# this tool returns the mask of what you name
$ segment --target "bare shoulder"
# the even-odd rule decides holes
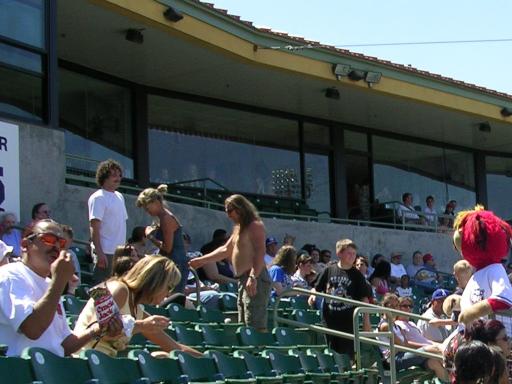
[[[265,230],[265,227],[262,221],[258,220],[255,220],[249,224],[248,229],[254,232],[258,233],[263,232],[264,234]]]
[[[107,282],[107,286],[111,293],[118,306],[123,307],[126,302],[128,298],[129,294],[129,290],[127,286],[123,283],[119,281],[115,280],[114,280]]]

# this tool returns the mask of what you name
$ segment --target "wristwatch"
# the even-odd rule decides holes
[[[255,280],[257,279],[257,277],[253,275],[249,275],[249,277],[247,278]]]

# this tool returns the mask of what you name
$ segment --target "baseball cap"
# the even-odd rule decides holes
[[[266,246],[270,245],[271,244],[278,244],[278,240],[277,242],[276,238],[272,237],[268,237],[266,240]]]
[[[7,254],[13,252],[13,246],[9,246],[2,241],[0,239],[0,261],[2,261]]]
[[[449,296],[449,292],[447,290],[443,289],[438,289],[434,291],[432,295],[432,300],[437,300],[445,298],[448,296]]]
[[[425,254],[423,256],[423,262],[425,262],[433,260],[433,256],[429,253]]]

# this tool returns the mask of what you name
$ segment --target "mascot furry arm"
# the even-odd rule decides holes
[[[484,210],[483,206],[476,206],[474,210],[464,211],[458,214],[454,224],[454,234],[453,238],[455,247],[476,271],[463,295],[468,299],[470,305],[464,307],[458,321],[467,324],[476,319],[497,311],[508,309],[512,307],[512,288],[501,262],[502,259],[507,257],[510,249],[510,240],[512,236],[512,228],[504,221],[496,216],[492,212]],[[474,293],[479,293],[481,297]]]

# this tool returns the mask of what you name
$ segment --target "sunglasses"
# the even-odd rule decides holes
[[[227,207],[226,209],[225,207],[225,211],[226,213],[230,213],[236,208],[231,207]]]
[[[29,239],[37,237],[43,244],[47,246],[54,247],[58,245],[60,248],[64,248],[66,246],[67,240],[63,238],[57,236],[53,234],[45,233],[41,234],[33,234],[27,237]]]

